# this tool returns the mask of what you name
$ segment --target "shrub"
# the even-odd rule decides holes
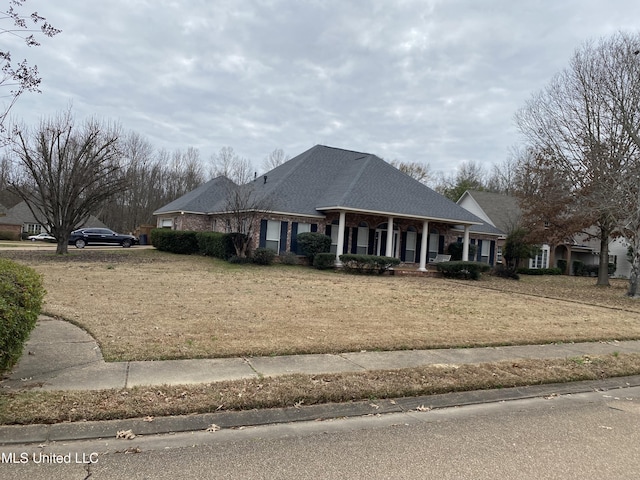
[[[522,267],[517,269],[517,273],[527,275],[560,275],[564,272],[560,267],[553,268],[542,268],[536,269],[526,268]]]
[[[451,257],[451,261],[461,261],[463,252],[463,243],[459,242],[454,242],[448,245],[447,252]],[[473,244],[469,244],[469,252],[468,254],[469,258],[474,258],[477,250],[477,246]]]
[[[21,238],[24,240],[31,234],[25,233],[24,233],[20,236],[16,235],[16,233],[9,231],[0,230],[0,240],[17,240]]]
[[[335,262],[335,254],[331,253],[316,253],[313,259],[313,266],[316,268],[321,270],[334,268]]]
[[[316,255],[322,253],[329,253],[331,245],[331,237],[321,233],[315,232],[307,232],[298,234],[296,238],[297,240],[299,251],[308,258],[310,263],[313,264]]]
[[[207,232],[198,232],[196,236],[198,244],[198,251],[204,255],[227,260],[231,257],[236,255],[236,251],[234,245],[234,240],[237,236],[243,234],[235,233]]]
[[[516,271],[510,268],[508,268],[503,265],[499,265],[492,271],[492,275],[503,278],[506,278],[515,280],[519,280],[521,278]]]
[[[443,262],[436,265],[438,271],[443,273],[446,278],[453,278],[478,280],[482,272],[490,271],[490,267],[488,264],[477,262],[451,261],[449,262]]]
[[[559,259],[557,262],[557,264],[558,268],[562,271],[563,275],[566,271],[568,263],[567,260]]]
[[[345,271],[352,273],[372,273],[381,274],[390,268],[400,263],[400,259],[391,257],[353,254],[344,254],[339,256],[345,270]]]
[[[159,250],[179,254],[193,254],[199,251],[198,246],[197,233],[192,231],[180,231],[165,229],[153,229],[151,232],[151,242],[153,246]]]
[[[283,255],[280,256],[280,261],[282,264],[291,265],[297,265],[299,264],[298,257],[294,252],[288,252]]]
[[[585,272],[584,267],[584,263],[576,260],[577,261],[573,261],[572,265],[573,269],[573,274],[576,276],[580,276],[584,275]]]
[[[586,265],[582,264],[581,268],[579,270],[575,269],[576,262],[574,264],[574,274],[577,276],[598,276],[599,272],[599,265]],[[613,263],[608,263],[608,275],[613,275],[616,269],[616,265]]]
[[[40,276],[32,269],[15,263],[6,259],[0,259],[0,320],[0,372],[10,369],[19,359],[26,341],[36,322],[41,309],[44,292]]]
[[[271,265],[276,257],[276,253],[273,250],[265,248],[257,248],[253,253],[253,262],[259,265]]]
[[[253,263],[253,259],[249,257],[239,257],[235,255],[233,255],[229,257],[227,261],[230,263],[235,264],[246,264]]]

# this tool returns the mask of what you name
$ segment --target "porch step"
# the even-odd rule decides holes
[[[436,270],[429,270],[425,272],[417,270],[416,268],[400,268],[396,267],[389,270],[389,275],[398,276],[418,276],[436,278],[440,278],[444,275]]]

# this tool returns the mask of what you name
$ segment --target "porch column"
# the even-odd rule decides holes
[[[462,260],[464,261],[468,261],[469,251],[469,231],[470,227],[469,225],[465,225],[464,230],[463,247]]]
[[[393,240],[394,236],[393,223],[393,217],[388,217],[387,230],[387,236],[386,251],[385,256],[389,257],[393,257]]]
[[[429,225],[428,221],[424,221],[423,223],[421,243],[420,259],[419,268],[418,270],[425,272],[427,271],[426,266],[427,254],[428,254],[427,250],[429,230]]]
[[[344,246],[344,238],[346,218],[346,213],[343,211],[341,211],[339,217],[338,234],[336,254],[335,265],[337,267],[341,267],[342,263],[340,260],[340,256],[343,252]]]

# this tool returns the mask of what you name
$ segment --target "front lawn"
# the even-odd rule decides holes
[[[156,251],[135,249],[123,251],[86,250],[61,258],[46,252],[2,252],[42,273],[46,290],[44,312],[81,324],[100,342],[105,358],[110,361],[265,355],[497,345],[640,338],[640,303],[625,297],[626,281],[613,279],[611,288],[595,287],[595,279],[568,277],[525,277],[519,282],[489,277],[475,283],[420,277],[358,276],[291,266],[234,265],[201,256],[179,256]]]

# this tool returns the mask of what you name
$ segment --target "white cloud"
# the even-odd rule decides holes
[[[45,16],[64,32],[33,50],[11,44],[15,59],[22,55],[39,66],[43,79],[41,95],[25,95],[15,107],[14,115],[32,124],[42,115],[52,115],[72,102],[77,116],[93,115],[120,121],[123,126],[148,137],[157,148],[180,149],[196,146],[204,159],[227,144],[258,165],[269,152],[279,147],[292,157],[317,143],[380,154],[389,159],[429,162],[435,170],[451,170],[462,161],[501,162],[518,138],[512,119],[516,110],[566,64],[575,48],[588,39],[635,27],[635,19],[640,18],[640,4],[631,0],[604,2],[598,0],[520,3],[503,0],[476,2],[471,0],[423,1],[274,0],[220,1],[113,1],[58,0],[54,7],[44,0],[28,0],[27,6]]]

